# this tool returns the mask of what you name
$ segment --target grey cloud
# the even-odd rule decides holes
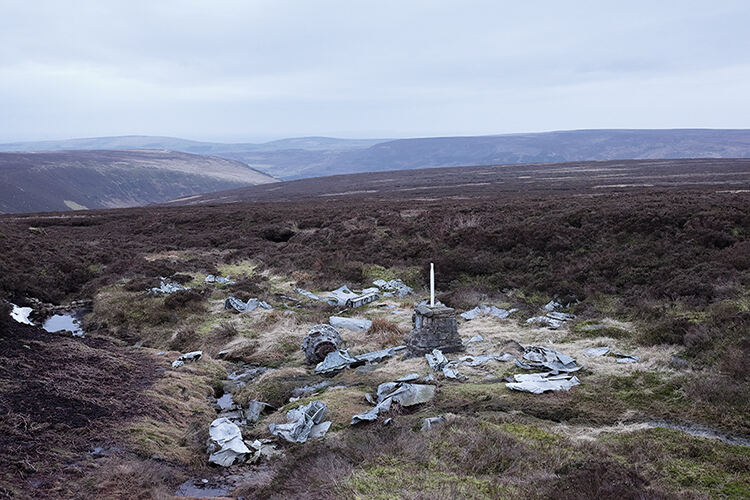
[[[744,32],[750,17],[750,5],[741,1],[693,2],[572,2],[424,1],[406,2],[296,1],[110,1],[43,1],[0,3],[0,141],[119,134],[181,135],[196,138],[268,138],[295,135],[391,136],[495,133],[566,128],[698,126],[744,127],[750,106],[738,81],[750,73],[750,39]]]

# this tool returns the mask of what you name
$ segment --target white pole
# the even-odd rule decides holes
[[[430,303],[431,307],[435,307],[435,286],[434,269],[434,265],[435,264],[431,263],[430,276],[430,284],[431,288]]]

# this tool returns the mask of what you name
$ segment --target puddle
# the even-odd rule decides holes
[[[269,465],[265,464],[251,467],[243,466],[233,466],[234,474],[226,471],[210,478],[195,479],[189,480],[179,486],[175,493],[175,497],[195,497],[204,498],[229,497],[231,492],[241,485],[246,488],[260,488],[269,484],[275,475],[274,468]]]
[[[701,438],[716,439],[728,444],[742,446],[750,446],[750,439],[723,434],[712,428],[706,426],[673,424],[661,421],[650,421],[645,423],[651,427],[667,428],[684,432],[692,436]]]
[[[73,336],[80,337],[84,337],[85,332],[81,328],[77,313],[66,313],[64,314],[55,314],[46,319],[43,324],[43,328],[48,332],[69,331],[73,332]]]
[[[209,498],[214,497],[226,497],[233,488],[234,490],[234,485],[220,483],[205,479],[201,480],[189,480],[179,486],[175,493],[175,496],[180,497],[205,497]]]
[[[28,318],[32,311],[32,307],[20,307],[15,304],[11,304],[13,309],[10,314],[11,318],[20,323],[29,325],[33,325],[33,322]]]

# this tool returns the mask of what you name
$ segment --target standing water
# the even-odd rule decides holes
[[[81,327],[80,321],[75,313],[66,313],[64,314],[56,314],[51,316],[44,321],[43,326],[44,329],[49,332],[68,331],[72,332],[73,336],[80,337],[84,337],[84,332]]]

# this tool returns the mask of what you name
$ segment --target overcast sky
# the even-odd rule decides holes
[[[750,1],[674,1],[517,1],[260,0],[256,1],[200,0],[0,0],[0,142],[132,134],[164,135],[207,140],[265,140],[291,136],[388,137],[489,134],[587,128],[664,128],[683,127],[750,128]]]

